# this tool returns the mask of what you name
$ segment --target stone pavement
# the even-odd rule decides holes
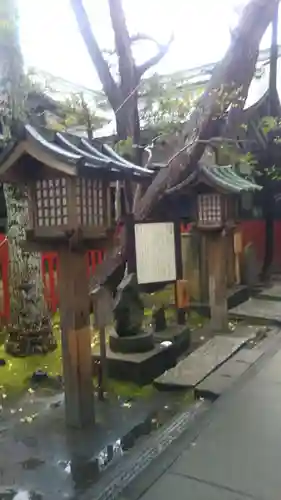
[[[157,499],[168,500],[172,498],[176,500],[241,500],[249,498],[256,500],[281,500],[281,472],[279,459],[281,455],[281,347],[280,342],[240,379],[233,389],[217,400],[206,414],[157,460],[134,482],[121,495],[122,500],[153,500]]]
[[[180,395],[152,392],[151,397],[135,399],[129,401],[119,398],[107,400],[103,403],[96,402],[96,427],[83,431],[66,429],[62,394],[54,394],[46,392],[42,388],[35,392],[29,393],[19,402],[4,408],[0,413],[0,500],[58,500],[79,498],[97,483],[121,462],[124,454],[134,448],[135,441],[140,442],[153,434],[159,423],[164,423],[178,413],[182,403]]]

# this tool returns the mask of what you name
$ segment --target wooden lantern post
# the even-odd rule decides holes
[[[69,426],[76,427],[84,427],[94,423],[94,407],[92,373],[91,333],[89,321],[89,308],[88,285],[87,263],[84,251],[73,251],[62,246],[58,251],[59,259],[59,282],[62,349],[63,371],[64,376],[66,421]]]
[[[93,300],[94,322],[95,328],[99,330],[100,350],[100,363],[98,390],[99,399],[104,401],[104,394],[107,388],[107,359],[106,336],[106,328],[112,324],[113,320],[113,301],[110,291],[104,286],[98,286],[90,293]]]
[[[244,179],[230,166],[220,167],[216,165],[205,165],[201,162],[193,173],[179,185],[172,188],[168,191],[169,196],[181,191],[194,198],[194,214],[196,228],[202,234],[207,257],[208,277],[208,290],[212,328],[217,331],[222,331],[228,328],[227,305],[227,270],[228,250],[227,241],[231,236],[234,252],[240,250],[236,248],[238,245],[236,239],[234,242],[234,234],[237,218],[237,198],[242,192],[262,189],[254,183]]]
[[[86,255],[87,248],[96,247],[106,238],[106,231],[109,226],[109,215],[107,211],[108,181],[104,179],[83,178],[83,176],[62,176],[51,179],[41,179],[30,183],[29,189],[33,222],[33,228],[26,233],[29,241],[37,244],[40,250],[44,250],[47,245],[58,252],[59,264],[60,313],[61,321],[63,372],[64,376],[66,421],[69,426],[82,428],[89,425],[94,424],[94,404],[92,374],[91,334],[89,319],[90,302],[89,297],[88,269]]]
[[[65,408],[67,425],[79,428],[94,424],[94,405],[92,375],[91,333],[89,321],[90,311],[89,280],[87,260],[87,250],[103,248],[110,232],[114,230],[110,186],[113,181],[128,178],[141,182],[154,175],[152,171],[132,164],[120,157],[108,146],[97,141],[90,142],[85,139],[43,129],[36,129],[29,124],[20,126],[21,133],[17,142],[8,145],[0,159],[0,181],[24,186],[28,192],[28,228],[26,232],[26,248],[30,251],[54,251],[58,253],[59,259],[58,276],[59,280],[63,370],[65,391]]]
[[[211,325],[214,330],[222,331],[228,328],[227,285],[227,267],[226,269],[227,254],[225,225],[228,218],[228,198],[225,196],[215,191],[206,190],[205,192],[197,195],[197,226],[199,230],[205,232],[207,239],[208,265],[209,277],[209,298],[211,321]]]

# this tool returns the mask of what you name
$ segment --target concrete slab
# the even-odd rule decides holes
[[[258,381],[257,376],[248,380],[244,386],[233,392],[231,397],[223,400],[217,404],[210,419],[201,430],[200,434],[194,442],[187,444],[187,449],[176,461],[169,472],[188,477],[194,477],[203,482],[223,486],[232,490],[238,490],[246,495],[267,500],[276,500],[280,499],[281,480],[279,460],[281,445],[281,434],[280,430],[281,410],[280,385]],[[188,497],[188,489],[185,496]],[[208,494],[205,498],[209,498]]]
[[[258,299],[269,300],[281,301],[281,283],[276,283],[268,287],[265,287],[257,296]]]
[[[281,383],[281,352],[278,352],[272,359],[270,364],[261,370],[257,375],[257,379],[260,381],[265,381],[273,383]]]
[[[229,312],[230,317],[234,317],[244,319],[256,320],[269,322],[273,324],[281,324],[281,305],[278,301],[262,300],[256,298],[252,298],[236,307],[232,308]]]
[[[242,337],[253,338],[258,336],[264,332],[271,330],[271,328],[263,325],[256,325],[258,324],[253,325],[249,324],[245,324],[243,322],[239,323],[238,323],[233,332],[232,335],[236,337]]]
[[[246,348],[239,351],[234,355],[233,360],[237,363],[244,363],[250,365],[254,363],[260,358],[263,353],[264,355],[264,350],[258,347],[254,347],[256,348],[250,349]],[[230,361],[226,363],[226,365],[223,365],[221,369],[222,369],[223,372],[223,369],[228,370],[227,366],[230,362]]]
[[[249,337],[236,337],[220,335],[214,337],[177,364],[177,366],[167,371],[161,376],[157,378],[154,382],[155,385],[160,388],[193,388],[213,371],[230,357],[246,342],[252,337],[252,333]]]
[[[216,400],[219,397],[232,386],[235,380],[245,372],[247,368],[246,365],[240,364],[240,372],[236,377],[224,376],[216,373],[212,374],[199,384],[195,389],[195,396],[197,399],[202,398],[212,401]]]
[[[236,382],[263,353],[261,349],[243,349],[237,353],[230,359],[214,372],[207,377],[199,384],[195,387],[195,397],[200,398],[200,397],[211,400],[214,400],[220,396]]]
[[[178,500],[184,500],[188,499],[193,500],[245,500],[245,496],[240,494],[239,492],[233,492],[221,487],[218,485],[212,485],[201,482],[194,479],[184,477],[172,474],[167,474],[157,481],[147,493],[140,497],[140,500],[156,500],[154,499],[169,500],[174,497]]]

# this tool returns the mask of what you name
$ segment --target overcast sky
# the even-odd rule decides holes
[[[160,64],[154,70],[165,73],[197,66],[220,59],[223,55],[228,46],[230,29],[235,23],[237,17],[235,13],[237,4],[241,4],[242,0],[123,0],[130,32],[144,32],[154,36],[157,40],[164,42],[169,39],[171,33],[174,32],[175,40],[168,54]],[[46,71],[74,82],[92,88],[96,88],[100,85],[96,74],[77,28],[75,20],[68,0],[18,0],[21,20],[20,24],[22,48],[26,64]],[[112,43],[112,36],[107,8],[107,0],[84,0],[84,4],[87,8],[94,31],[101,47],[110,47]],[[137,55],[141,60],[153,52],[153,47],[145,45]],[[263,48],[268,47],[270,42],[270,29],[265,36],[262,44]]]

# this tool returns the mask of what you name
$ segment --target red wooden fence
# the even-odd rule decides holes
[[[42,270],[44,290],[45,298],[49,307],[50,311],[55,312],[58,308],[59,302],[58,285],[59,267],[59,263],[57,253],[52,252],[42,254]],[[104,252],[101,250],[91,250],[86,255],[88,267],[88,277],[93,274],[94,274],[96,266],[102,262]]]
[[[53,252],[42,254],[42,271],[45,297],[49,308],[52,312],[56,311],[59,305],[58,288],[59,265],[57,254]],[[9,259],[8,250],[8,246],[5,235],[0,235],[0,318],[9,319],[10,309],[9,292],[8,269]],[[253,243],[256,251],[257,259],[262,262],[264,250],[264,222],[261,220],[250,220],[241,222],[241,227],[244,246],[251,242]],[[281,266],[281,221],[275,221],[275,238],[274,263]],[[88,268],[89,275],[94,273],[96,266],[103,260],[103,251],[97,250],[87,252]],[[190,224],[182,224],[181,229],[182,233],[187,233],[190,229]]]

